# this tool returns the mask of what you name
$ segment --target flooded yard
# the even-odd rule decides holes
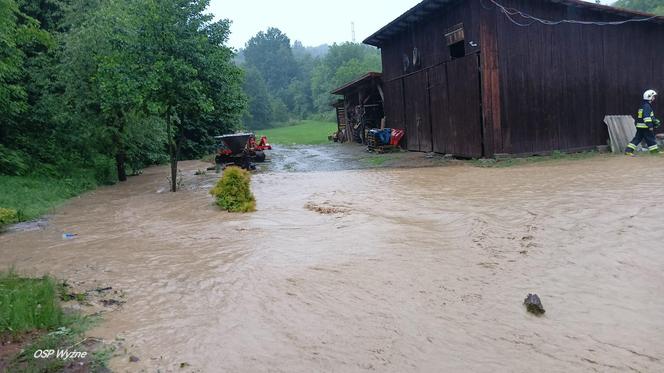
[[[168,167],[155,167],[121,185],[101,188],[73,200],[55,212],[47,224],[38,229],[0,235],[0,264],[34,276],[46,273],[87,287],[110,286],[125,293],[124,304],[103,315],[103,321],[87,334],[121,345],[110,367],[117,371],[287,372],[524,371],[664,371],[664,298],[659,296],[664,285],[664,210],[658,198],[664,178],[664,158],[599,156],[588,160],[547,162],[508,168],[481,168],[412,153],[395,155],[426,167],[370,168],[379,161],[340,157],[347,147],[275,149],[271,162],[251,180],[259,211],[241,216],[220,212],[207,192],[219,175],[193,175],[208,165],[194,161],[182,163],[184,189],[177,194],[167,193]],[[522,301],[529,292],[540,296],[547,311],[541,318],[527,313]],[[75,239],[63,241],[62,232],[78,233]],[[141,360],[129,363],[130,354]]]

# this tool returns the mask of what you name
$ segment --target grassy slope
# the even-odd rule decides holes
[[[323,144],[329,141],[327,138],[331,133],[335,131],[337,127],[336,123],[305,120],[289,126],[275,128],[264,130],[256,130],[257,137],[263,136],[267,136],[268,140],[271,144],[290,145],[296,144],[299,145],[310,145]]]
[[[0,207],[16,209],[19,215],[19,220],[24,221],[34,219],[51,210],[68,199],[78,195],[83,192],[92,189],[97,185],[92,177],[68,178],[59,178],[28,176],[0,176]]]

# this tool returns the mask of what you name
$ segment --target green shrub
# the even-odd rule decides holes
[[[19,220],[18,212],[14,209],[4,208],[0,208],[0,228],[1,228],[5,225],[6,225],[18,222]]]
[[[249,172],[238,167],[227,167],[222,177],[210,192],[216,199],[217,205],[230,212],[248,212],[255,211],[256,201],[250,189],[250,180],[251,176]]]
[[[115,160],[109,157],[102,155],[95,155],[91,160],[92,166],[94,173],[94,177],[98,185],[111,185],[117,182],[117,169],[116,165]]]
[[[28,161],[24,153],[18,151],[12,150],[0,144],[0,174],[11,175],[21,175],[26,174],[29,169]]]

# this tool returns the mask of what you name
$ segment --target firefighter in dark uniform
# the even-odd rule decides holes
[[[644,101],[637,113],[636,125],[637,131],[635,138],[627,145],[626,151],[626,155],[633,156],[635,151],[640,143],[645,139],[649,151],[652,153],[664,154],[664,152],[659,151],[654,131],[661,124],[659,120],[655,118],[652,105],[658,93],[653,90],[649,90],[644,93],[643,97]]]

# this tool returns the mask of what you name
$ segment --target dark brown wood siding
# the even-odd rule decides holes
[[[450,125],[449,116],[447,70],[444,64],[431,69],[429,72],[429,82],[431,121],[436,124],[432,128],[433,151],[437,153],[449,153],[449,144],[453,131]]]
[[[423,70],[404,78],[405,116],[406,140],[408,149],[416,151],[431,152],[433,148],[429,107],[428,86],[428,77],[427,70]]]
[[[432,128],[433,146],[433,151],[467,157],[482,157],[482,126],[480,104],[480,78],[478,62],[479,55],[471,55],[463,58],[454,60],[429,70],[429,82],[431,117],[431,122],[437,124]]]
[[[470,140],[475,142],[472,146],[465,144],[453,145],[453,139],[463,137],[466,130],[458,127],[468,105],[448,107],[449,94],[446,76],[446,66],[452,59],[445,37],[445,32],[452,27],[462,23],[465,36],[465,53],[476,60],[480,46],[470,46],[479,44],[479,13],[473,10],[478,4],[466,1],[456,1],[427,16],[420,21],[408,27],[382,46],[383,78],[386,86],[385,97],[386,123],[388,127],[405,128],[406,136],[403,144],[408,150],[428,152],[432,151],[443,152],[447,149],[461,151],[456,155],[481,156],[481,139],[473,135]],[[474,73],[465,80],[466,75],[455,77],[454,102],[474,102],[476,106],[470,116],[466,111],[465,116],[480,120],[479,81],[472,76],[479,78],[475,61]],[[460,85],[471,84],[474,91],[471,97],[466,97],[466,89],[459,90]],[[413,67],[413,51],[416,47],[418,51],[419,63]],[[404,69],[404,55],[412,65]],[[462,75],[470,70],[461,69]],[[432,87],[431,78],[437,79]],[[449,135],[446,131],[458,131],[454,133]]]
[[[501,112],[500,81],[499,56],[497,36],[497,18],[495,12],[481,3],[475,2],[475,6],[474,11],[480,14],[480,55],[481,77],[482,120],[483,132],[483,151],[485,155],[491,155],[504,152],[502,137]]]
[[[646,88],[664,90],[664,25],[648,22],[609,26],[566,24],[547,26],[536,23],[526,27],[517,26],[494,8],[493,15],[485,18],[496,23],[500,82],[500,141],[503,151],[498,147],[496,152],[519,153],[533,153],[586,148],[607,143],[608,135],[603,119],[605,115],[620,114],[634,114]],[[625,19],[595,10],[572,7],[545,1],[515,0],[501,0],[502,4],[544,19],[554,20],[571,19],[590,21],[617,21]],[[521,23],[530,23],[521,18]]]
[[[479,63],[477,55],[471,55],[449,62],[446,66],[447,70],[448,96],[449,138],[446,153],[467,157],[482,157],[482,135],[480,86]]]
[[[395,80],[383,83],[384,91],[384,107],[386,123],[387,128],[405,129],[404,108],[403,83],[402,80]]]
[[[634,115],[646,88],[664,92],[664,23],[638,22],[607,26],[572,24],[544,25],[516,16],[512,18],[528,26],[515,25],[488,0],[460,0],[445,5],[434,11],[421,13],[422,17],[393,29],[396,34],[382,43],[384,82],[392,89],[386,89],[386,111],[388,115],[388,126],[403,128],[415,123],[417,115],[413,110],[421,110],[423,103],[409,100],[428,100],[430,119],[432,149],[437,152],[452,152],[459,148],[448,144],[455,132],[449,73],[447,64],[452,60],[444,35],[450,27],[463,22],[467,55],[479,54],[481,133],[482,155],[489,156],[499,153],[525,154],[550,152],[556,150],[578,150],[606,144],[609,135],[603,120],[605,115]],[[499,0],[501,4],[547,20],[622,21],[639,15],[625,15],[553,1],[513,0]],[[425,98],[408,77],[426,70],[429,93]],[[421,64],[404,70],[404,54],[412,60],[413,48],[418,48]],[[406,136],[417,135],[417,141],[407,141],[411,150],[426,149],[421,146],[422,129],[416,126],[417,133],[413,135],[408,127]],[[661,116],[664,111],[663,99],[655,103],[655,112]],[[447,85],[446,92],[434,90],[436,85]],[[410,80],[409,89],[404,89],[404,80]]]
[[[450,52],[444,37],[445,31],[449,28],[463,22],[466,42],[471,41],[479,42],[479,14],[475,14],[473,10],[475,1],[460,1],[443,7],[400,32],[384,44],[381,49],[384,81],[389,81],[405,74],[428,68],[447,61],[451,60]],[[414,47],[418,49],[421,60],[418,68],[410,68],[405,73],[403,67],[403,56],[407,55],[411,61]],[[466,43],[466,55],[479,52],[479,47],[472,47]]]

